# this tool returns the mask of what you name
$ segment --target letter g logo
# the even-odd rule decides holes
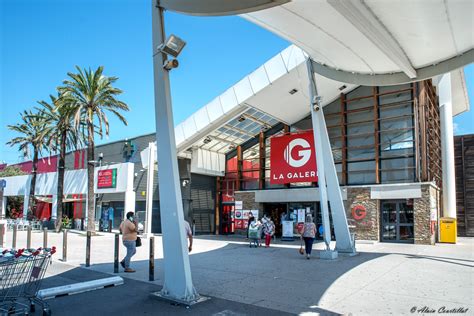
[[[296,168],[305,165],[309,160],[311,156],[311,151],[310,144],[306,140],[301,138],[298,138],[293,140],[289,143],[285,149],[284,154],[284,158],[287,163],[292,167]],[[298,150],[298,159],[294,159],[291,154],[292,154],[293,149],[298,146],[302,147],[302,149]]]

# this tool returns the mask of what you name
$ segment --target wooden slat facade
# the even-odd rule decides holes
[[[454,136],[455,166],[456,188],[457,220],[458,236],[474,237],[474,135]]]

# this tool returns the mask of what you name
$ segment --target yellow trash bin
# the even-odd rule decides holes
[[[441,218],[440,219],[440,240],[438,240],[442,243],[456,243],[457,233],[457,223],[455,218],[445,217]]]

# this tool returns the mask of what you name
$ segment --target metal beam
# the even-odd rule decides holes
[[[241,0],[237,1],[221,0],[159,0],[159,5],[163,8],[168,10],[190,15],[203,16],[215,16],[234,15],[252,12],[274,7],[288,2],[291,0]]]
[[[417,77],[417,73],[401,46],[399,44],[386,28],[368,7],[360,0],[349,1],[345,0],[328,0],[328,3],[355,27],[368,39],[376,46],[395,64],[409,77],[412,79]]]
[[[371,74],[351,72],[340,70],[318,63],[312,60],[314,71],[320,75],[340,82],[359,85],[370,86],[379,86],[396,85],[420,81],[434,77],[438,75],[450,72],[456,69],[461,68],[469,64],[474,62],[474,48],[464,53],[434,65],[423,67],[417,69],[417,77],[412,79],[408,77],[405,73],[400,72],[396,73],[378,74],[373,75]]]
[[[315,98],[318,96],[314,73],[310,59],[307,60],[308,73],[310,84],[311,100],[312,104],[311,109],[313,130],[315,141],[317,165],[319,189],[321,198],[321,205],[323,220],[324,232],[330,231],[329,220],[324,218],[327,214],[328,200],[330,204],[332,217],[336,239],[336,251],[353,254],[355,253],[354,239],[352,240],[348,226],[345,210],[343,202],[331,147],[322,107],[318,106],[316,110],[314,104],[320,104]],[[330,234],[328,238],[325,233],[324,237],[328,251],[329,249]]]

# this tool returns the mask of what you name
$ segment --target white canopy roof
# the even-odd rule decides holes
[[[268,9],[245,14],[243,17],[285,38],[306,51],[315,62],[315,71],[335,80],[366,85],[385,85],[424,79],[454,70],[474,61],[474,2],[470,0],[393,0],[389,1],[369,0],[296,0]]]

